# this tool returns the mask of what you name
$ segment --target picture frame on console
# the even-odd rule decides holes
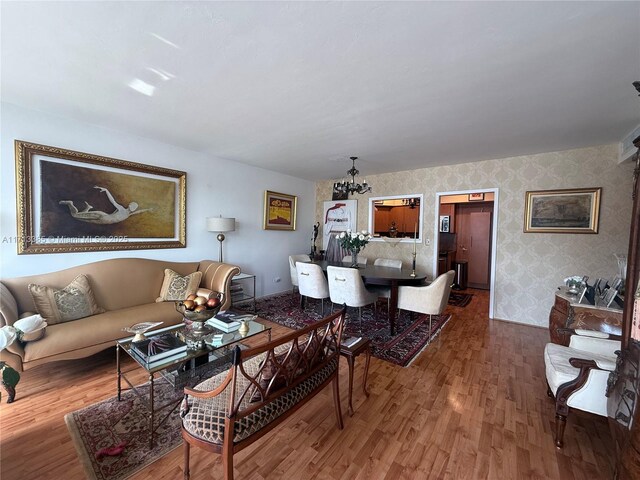
[[[297,196],[266,190],[264,198],[264,209],[263,230],[274,230],[295,231],[296,227],[297,201]]]
[[[15,139],[17,207],[17,232],[15,240],[19,254],[69,253],[78,252],[186,247],[186,172],[55,147]]]
[[[588,188],[534,191],[527,191],[525,195],[525,204],[524,233],[583,233],[598,234],[600,202],[602,187]]]

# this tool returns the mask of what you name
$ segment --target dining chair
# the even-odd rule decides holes
[[[429,336],[428,343],[430,343],[432,335],[432,316],[441,314],[447,306],[448,300],[455,274],[453,269],[439,276],[431,283],[425,286],[402,286],[398,287],[398,309],[429,315]]]
[[[547,343],[544,350],[545,370],[548,388],[546,394],[555,399],[556,421],[555,446],[562,449],[565,425],[570,409],[576,409],[607,417],[607,382],[611,372],[615,371],[617,358],[615,351],[621,349],[621,341],[611,339],[608,334],[594,331],[562,329],[571,334],[569,346]]]
[[[322,304],[322,316],[324,316],[324,299],[330,297],[328,282],[320,266],[316,264],[300,262],[296,264],[298,280],[298,289],[301,296],[301,307],[304,311],[304,302],[307,297],[321,300]]]
[[[305,254],[298,254],[289,256],[290,275],[292,286],[292,298],[295,293],[296,286],[298,288],[298,280],[296,266],[297,262],[310,262],[310,256]]]
[[[362,307],[370,304],[374,304],[374,314],[378,312],[375,311],[376,306],[377,294],[369,291],[365,286],[358,270],[353,268],[343,267],[327,266],[327,274],[330,297],[332,304],[345,304],[349,307],[357,307],[359,312],[360,331],[362,331]]]
[[[367,287],[372,291],[376,292],[379,298],[385,298],[387,301],[387,316],[390,312],[390,304],[391,288],[388,286],[377,285]],[[391,268],[402,269],[402,260],[381,258],[377,258],[374,262],[374,266],[382,266]]]
[[[361,265],[366,266],[367,264],[368,259],[359,255],[358,256],[358,264]],[[349,265],[352,261],[352,257],[351,255],[343,256],[342,263],[349,263]]]

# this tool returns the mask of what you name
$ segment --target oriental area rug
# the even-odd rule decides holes
[[[390,336],[389,325],[386,315],[386,305],[382,301],[378,305],[378,314],[376,318],[372,307],[362,307],[362,331],[360,331],[360,324],[357,309],[348,308],[345,330],[342,338],[360,336],[370,338],[372,342],[371,350],[373,356],[400,366],[407,366],[427,345],[429,337],[429,316],[416,314],[412,323],[408,312],[402,311],[396,321],[397,336]],[[304,312],[300,307],[298,295],[292,296],[290,292],[262,298],[257,300],[257,312],[260,317],[293,329],[300,329],[322,318],[321,305],[320,300],[308,299]],[[450,313],[437,316],[433,315],[431,332],[433,338],[451,317]],[[325,299],[325,315],[329,314],[330,302]]]
[[[453,306],[460,307],[466,307],[471,301],[473,296],[472,294],[460,293],[454,292],[452,291],[449,297],[448,304]]]
[[[122,480],[128,478],[182,444],[181,431],[181,421],[177,407],[162,425],[158,427],[154,436],[154,449],[149,449],[148,424],[147,410],[132,390],[124,391],[120,402],[114,397],[65,415],[65,421],[87,478],[93,480]],[[161,405],[174,400],[178,403],[183,396],[183,389],[174,389],[167,381],[160,380],[155,383],[154,393],[156,405]],[[120,455],[95,458],[100,450],[114,447],[125,443],[124,449]],[[158,413],[156,417],[164,418],[167,410]],[[144,384],[141,389],[148,392],[148,384]]]

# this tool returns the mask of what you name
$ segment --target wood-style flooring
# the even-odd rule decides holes
[[[554,407],[546,392],[542,349],[548,340],[548,330],[488,319],[488,293],[475,289],[473,301],[466,308],[448,307],[453,316],[440,335],[409,367],[404,368],[373,358],[369,374],[370,397],[366,400],[360,387],[364,359],[357,358],[354,391],[354,417],[346,415],[347,372],[345,361],[341,366],[341,389],[345,427],[341,432],[336,428],[330,387],[272,432],[234,457],[236,479],[536,479],[595,479],[612,477],[612,442],[605,418],[576,414],[569,415],[563,451],[556,450],[553,443]],[[0,476],[1,480],[62,479],[68,480],[85,478],[63,419],[66,413],[115,395],[116,384],[114,351],[110,350],[87,359],[49,364],[23,373],[15,404],[0,406]],[[177,449],[135,476],[138,480],[182,479],[182,448]],[[220,457],[192,448],[191,472],[193,480],[222,478]],[[286,328],[275,325],[274,335],[282,334]]]

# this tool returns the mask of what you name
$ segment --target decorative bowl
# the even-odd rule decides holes
[[[222,304],[217,307],[211,309],[207,309],[199,312],[192,311],[185,308],[184,304],[181,302],[176,302],[176,310],[183,315],[184,318],[190,321],[195,322],[205,322],[213,317],[220,311]]]

